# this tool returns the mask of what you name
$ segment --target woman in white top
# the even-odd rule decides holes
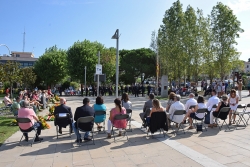
[[[239,100],[239,96],[236,94],[236,90],[234,89],[233,88],[230,92],[229,97],[229,102],[231,110],[230,109],[229,118],[229,125],[231,125],[231,119],[232,115],[237,109],[238,104]],[[233,118],[233,124],[235,123],[235,119],[236,115],[234,115]]]
[[[204,103],[205,101],[203,96],[199,96],[197,100],[197,104],[198,103],[195,108],[189,109],[189,110],[186,114],[186,115],[183,120],[182,123],[184,123],[184,121],[185,121],[187,117],[189,117],[189,121],[190,125],[189,129],[194,129],[193,124],[192,118],[200,118],[198,119],[204,118],[205,114],[206,113],[194,113],[199,109],[207,108],[206,104]]]
[[[122,101],[122,107],[124,107],[126,109],[131,109],[132,111],[132,104],[129,100],[128,94],[127,93],[123,93],[121,101]]]

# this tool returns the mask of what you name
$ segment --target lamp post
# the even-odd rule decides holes
[[[116,39],[116,98],[118,98],[118,90],[119,76],[119,29],[117,29],[115,33],[112,37],[111,39]]]
[[[145,73],[142,73],[141,78],[141,83],[143,86],[143,82],[145,75]]]
[[[97,96],[99,96],[99,90],[100,92],[99,87],[99,72],[97,75]],[[97,54],[98,58],[98,65],[100,65],[100,51],[98,51],[98,56]]]
[[[12,55],[8,46],[4,44],[0,44],[0,46],[5,46],[8,50],[9,51],[9,55]]]

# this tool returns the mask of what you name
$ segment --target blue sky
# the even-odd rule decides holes
[[[9,47],[11,51],[22,51],[23,47],[23,33],[25,28],[26,34],[25,39],[25,51],[34,53],[36,58],[41,56],[46,48],[56,45],[60,48],[67,49],[76,41],[87,39],[91,41],[99,41],[107,47],[115,47],[115,40],[110,39],[118,27],[121,35],[120,40],[120,49],[133,49],[145,47],[149,47],[150,44],[151,32],[158,29],[162,23],[162,19],[165,12],[172,4],[175,0],[0,0],[0,9],[1,13],[0,22],[0,44],[5,44]],[[249,45],[250,37],[250,24],[249,20],[250,12],[250,0],[220,0],[225,4],[229,5],[234,11],[240,21],[245,32],[241,34],[241,38],[237,39],[238,43],[237,49],[242,53],[240,59],[247,61],[250,56],[250,49]],[[213,7],[219,1],[215,0],[181,0],[184,11],[189,4],[193,7],[203,9],[205,15],[209,14]],[[2,46],[0,48],[0,55],[8,54],[8,50]]]

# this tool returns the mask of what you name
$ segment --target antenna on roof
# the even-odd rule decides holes
[[[25,29],[24,27],[23,40],[23,53],[25,49],[25,38],[26,32],[25,34]]]

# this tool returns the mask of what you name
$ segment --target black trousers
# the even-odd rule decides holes
[[[34,125],[34,127],[36,127],[37,134],[37,138],[41,133],[42,126],[41,122],[36,122]],[[22,134],[26,137],[28,137],[28,131],[29,132],[30,132],[35,128],[31,127],[30,128],[26,130],[22,130],[24,133]],[[25,133],[26,131],[27,133]]]

